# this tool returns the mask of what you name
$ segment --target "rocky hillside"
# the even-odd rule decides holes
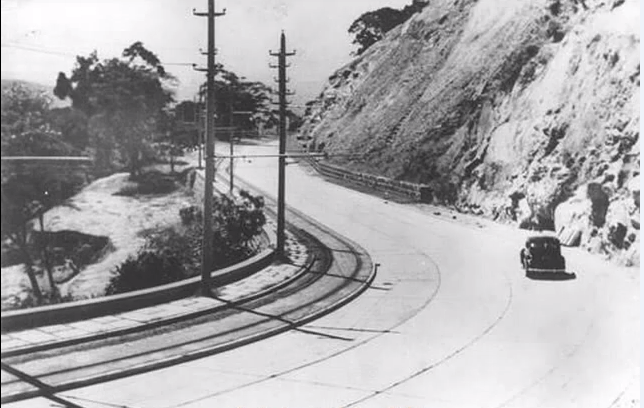
[[[429,6],[331,76],[325,89],[309,106],[302,136],[310,138],[309,149],[334,153],[363,153],[361,161],[336,162],[350,168],[432,186],[435,201],[528,228],[555,229],[569,245],[580,245],[593,252],[606,254],[625,264],[639,264],[639,171],[640,163],[639,122],[639,0],[432,0]]]

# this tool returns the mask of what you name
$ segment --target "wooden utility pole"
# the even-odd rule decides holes
[[[198,95],[196,101],[196,119],[197,133],[198,155],[198,169],[202,169],[202,156],[204,137],[204,122],[206,118],[202,110],[203,102],[204,102],[203,85],[199,89]]]
[[[278,197],[277,220],[277,256],[282,258],[285,254],[284,252],[285,238],[285,170],[286,132],[286,109],[287,103],[286,96],[293,94],[286,87],[287,80],[286,75],[286,69],[289,65],[285,62],[287,57],[295,55],[295,52],[286,53],[286,40],[283,30],[280,37],[280,51],[277,53],[269,52],[270,55],[278,58],[278,65],[270,65],[271,68],[278,68],[279,118],[279,146],[278,169]]]
[[[204,198],[203,215],[203,235],[202,239],[201,292],[203,296],[210,296],[211,292],[211,269],[214,263],[213,246],[213,216],[212,212],[213,204],[213,185],[215,173],[214,158],[215,122],[215,85],[214,81],[215,75],[215,18],[225,14],[225,10],[221,13],[215,13],[215,0],[208,0],[208,13],[198,13],[193,11],[194,15],[207,17],[208,21],[208,39],[207,60],[207,94],[206,123],[205,172]]]
[[[233,140],[235,131],[234,124],[234,115],[233,102],[232,97],[229,104],[230,112],[230,125],[231,129],[229,132],[230,161],[229,164],[229,193],[232,199],[233,196],[234,188],[233,168],[234,162],[233,156],[234,152]]]
[[[230,157],[229,180],[229,185],[230,195],[233,196],[234,186],[234,141],[235,133],[237,133],[237,129],[234,125],[234,115],[252,115],[253,111],[234,111],[231,103],[231,117],[230,122],[231,126],[230,135]]]

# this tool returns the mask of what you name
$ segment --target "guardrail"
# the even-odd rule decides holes
[[[380,191],[392,193],[408,197],[416,201],[428,203],[433,200],[433,196],[432,189],[426,185],[391,179],[366,173],[354,172],[344,168],[320,161],[317,159],[306,159],[317,172],[327,177],[354,182]]]

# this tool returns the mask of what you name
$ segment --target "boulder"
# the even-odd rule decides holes
[[[571,199],[558,205],[555,210],[555,229],[562,244],[568,246],[579,246],[581,237],[589,228],[589,218],[591,211],[592,204],[590,200],[582,196],[576,196]]]
[[[640,200],[640,179],[639,175],[633,178],[632,178],[628,184],[628,189],[637,208],[639,214]]]

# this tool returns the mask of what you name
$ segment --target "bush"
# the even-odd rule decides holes
[[[50,254],[50,261],[54,265],[60,265],[64,264],[66,260],[71,260],[80,268],[95,262],[107,250],[112,246],[109,238],[105,236],[97,236],[70,230],[63,230],[61,231],[34,231],[32,238],[34,247],[40,252],[45,248],[49,248]]]
[[[263,196],[254,196],[243,190],[240,193],[240,198],[237,202],[227,196],[222,196],[214,200],[213,207],[213,240],[215,255],[215,260],[222,260],[227,264],[212,265],[222,267],[235,262],[245,257],[254,250],[253,245],[255,237],[262,233],[263,227],[266,221],[263,211],[264,203]]]
[[[179,210],[183,225],[178,228],[170,228],[152,233],[146,237],[146,245],[141,253],[128,259],[117,269],[117,273],[110,283],[107,294],[114,294],[166,284],[200,274],[202,230],[201,213],[198,207],[192,206]],[[213,208],[213,262],[210,266],[211,270],[223,268],[242,261],[256,252],[255,238],[262,233],[266,219],[263,213],[264,201],[261,196],[254,196],[242,190],[240,199],[236,200],[223,196],[214,199]]]
[[[201,242],[202,238],[200,232],[193,228],[183,228],[179,230],[172,228],[168,228],[149,235],[147,239],[146,249],[161,254],[166,257],[174,259],[182,265],[184,277],[188,277],[193,276],[199,273],[200,269]]]
[[[215,197],[213,201],[213,249],[214,253],[212,269],[222,268],[241,261],[256,252],[255,238],[262,233],[266,220],[263,210],[264,206],[263,196],[254,196],[243,190],[240,193],[240,198],[236,200],[226,196]],[[202,216],[201,211],[198,207],[192,206],[181,210],[180,215],[185,226],[188,230],[187,235],[192,236],[194,241],[202,236]]]
[[[183,225],[187,226],[188,225],[196,223],[201,221],[201,214],[200,209],[196,206],[191,206],[180,209],[180,217]]]
[[[147,251],[143,251],[135,257],[130,257],[121,265],[117,269],[117,276],[111,281],[107,291],[108,294],[116,294],[148,288],[174,282],[184,277],[184,271],[182,265],[176,258],[165,253],[158,253]]]
[[[136,182],[136,186],[126,186],[119,191],[114,195],[128,196],[158,194],[169,194],[177,189],[177,184],[174,176],[156,170],[152,170],[130,178],[132,181]]]

